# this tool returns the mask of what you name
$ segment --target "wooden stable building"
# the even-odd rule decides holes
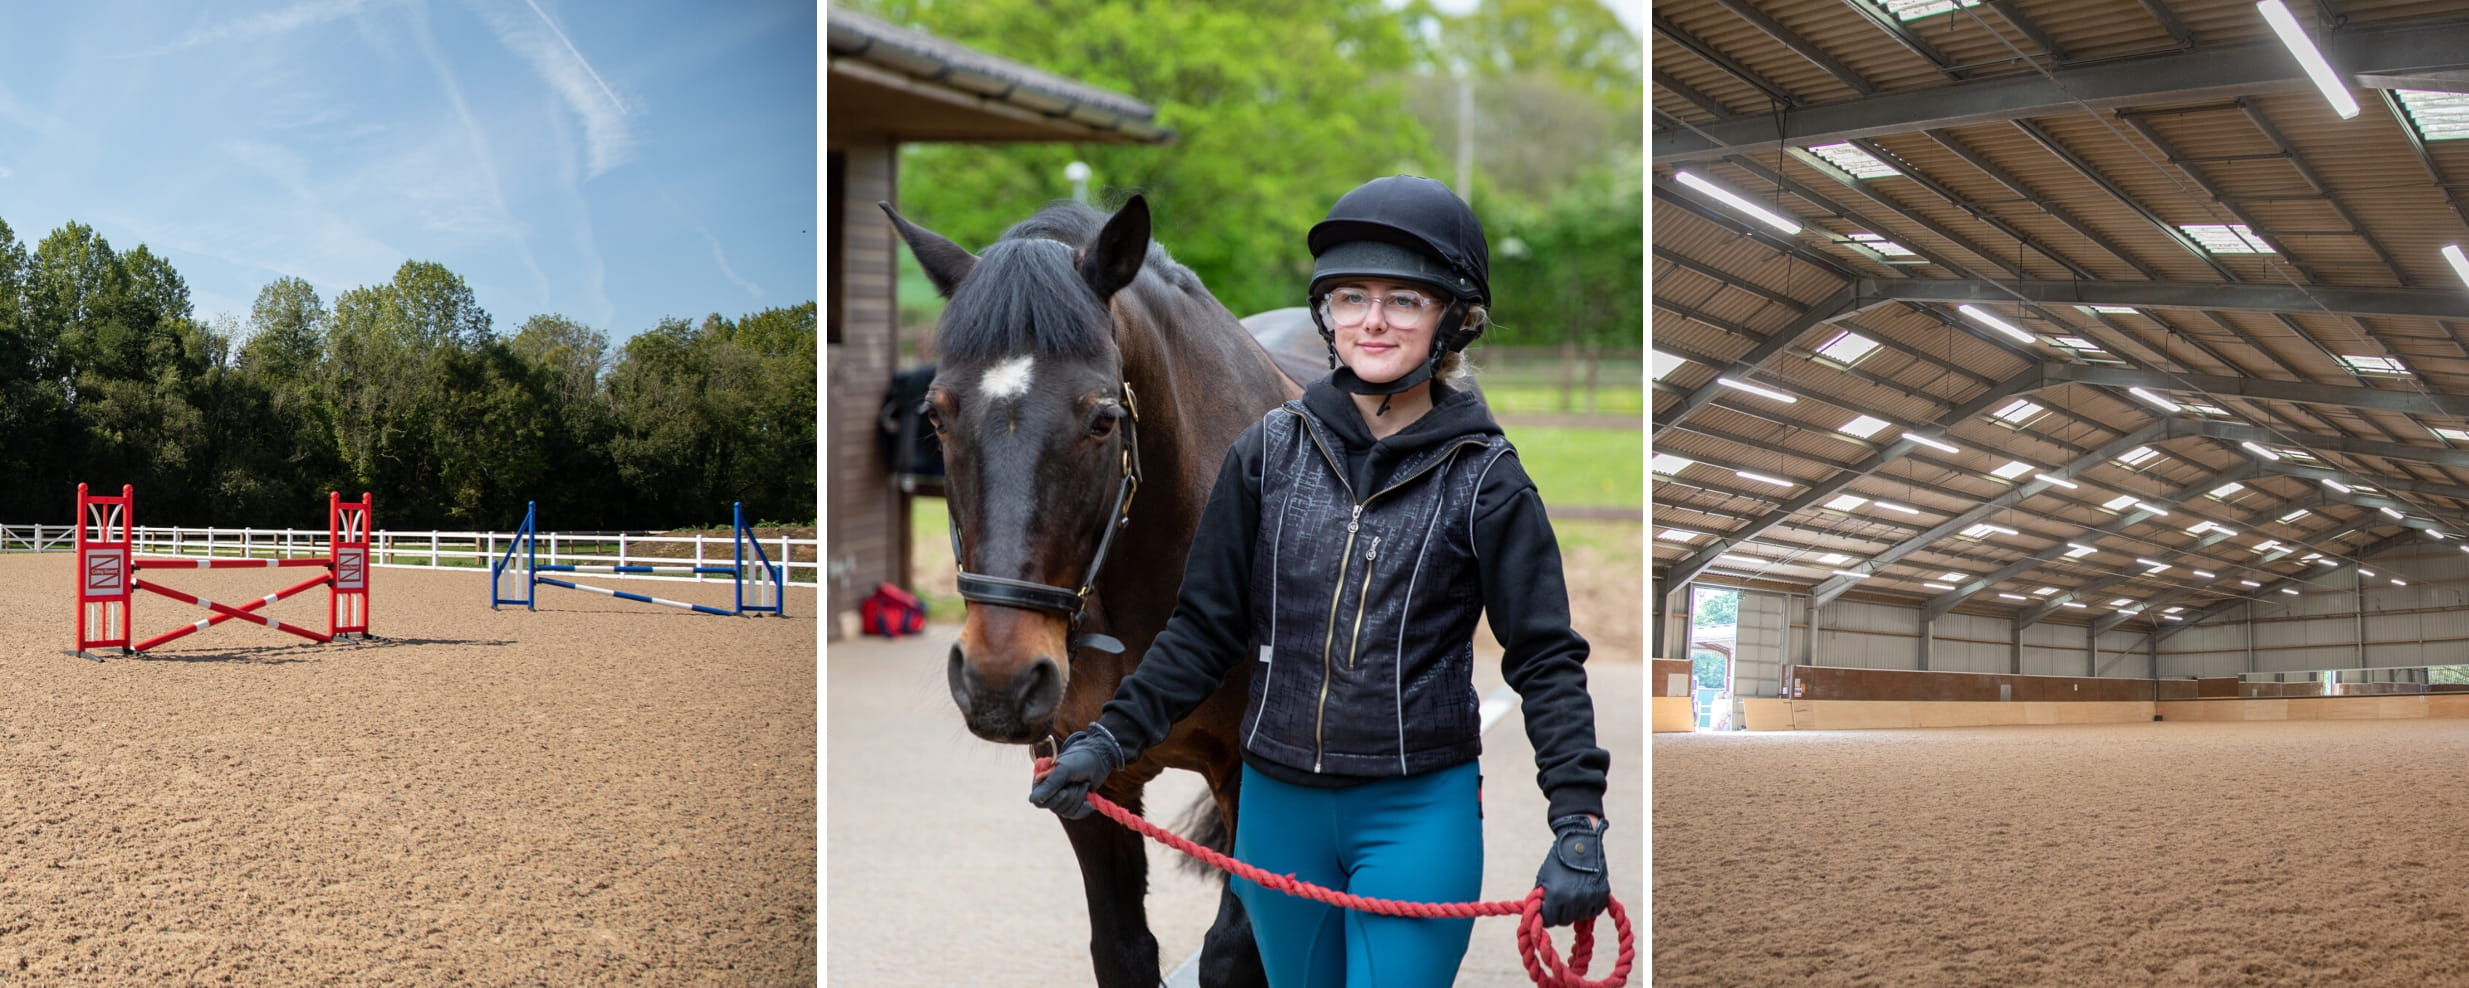
[[[1155,109],[1138,101],[847,10],[827,9],[828,40],[826,254],[830,268],[826,311],[827,437],[826,635],[838,637],[859,602],[880,583],[908,584],[908,500],[895,483],[883,449],[878,414],[897,367],[900,329],[896,302],[896,252],[903,249],[876,202],[897,202],[899,145],[919,141],[1165,143],[1172,135],[1154,124]]]

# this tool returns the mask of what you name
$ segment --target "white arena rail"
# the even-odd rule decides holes
[[[542,564],[617,565],[719,565],[731,562],[731,532],[721,531],[687,536],[662,536],[619,533],[540,532],[537,537]],[[313,554],[326,548],[327,530],[139,526],[131,530],[135,551],[152,556],[244,557]],[[491,563],[516,537],[511,532],[381,531],[372,534],[372,565],[382,568],[463,570],[486,577]],[[761,538],[765,550],[784,568],[787,586],[819,587],[821,538]],[[74,550],[75,525],[0,525],[0,553],[66,553]],[[730,577],[707,575],[595,574],[597,578],[726,584]]]

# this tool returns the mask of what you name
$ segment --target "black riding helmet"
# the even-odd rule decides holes
[[[1311,228],[1306,240],[1315,260],[1307,298],[1316,324],[1327,345],[1337,385],[1351,393],[1388,395],[1408,390],[1431,377],[1443,352],[1460,351],[1480,335],[1482,327],[1463,328],[1469,305],[1489,303],[1488,247],[1481,223],[1467,203],[1439,181],[1418,176],[1398,175],[1371,180],[1340,197],[1323,221]],[[1428,286],[1451,301],[1435,328],[1434,343],[1425,365],[1396,381],[1374,384],[1359,380],[1338,360],[1332,331],[1321,310],[1327,284],[1348,278],[1373,278]]]

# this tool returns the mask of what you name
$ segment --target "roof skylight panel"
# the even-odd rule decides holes
[[[1917,252],[1875,233],[1860,232],[1847,235],[1847,239],[1857,246],[1866,248],[1886,259],[1916,257],[1920,256]]]
[[[1696,461],[1670,453],[1662,453],[1654,456],[1650,462],[1651,472],[1669,475],[1676,475],[1683,469],[1693,464]]]
[[[1991,417],[1999,422],[2016,427],[2021,427],[2045,411],[2044,407],[2025,399],[2017,399],[1992,413]]]
[[[1673,370],[1688,362],[1684,359],[1656,350],[1652,352],[1653,379],[1660,380]]]
[[[2412,123],[2416,125],[2422,139],[2427,141],[2450,140],[2469,138],[2469,94],[2402,89],[2395,92]]]
[[[1839,431],[1858,438],[1868,438],[1878,431],[1890,424],[1884,420],[1863,414],[1839,427]]]
[[[2182,231],[2201,246],[2216,254],[2267,254],[2276,252],[2265,241],[2244,224],[2213,225],[2208,224],[2180,225]]]
[[[1870,179],[1900,175],[1900,171],[1850,142],[1807,147],[1808,151],[1857,179]]]
[[[2364,374],[2403,375],[2409,373],[2407,367],[2394,357],[2370,355],[2345,355],[2337,355],[2338,361],[2352,371]]]
[[[1877,4],[1900,21],[1905,22],[1979,5],[1980,0],[1876,0]]]
[[[1826,343],[1815,350],[1817,354],[1847,367],[1854,365],[1875,350],[1879,345],[1876,341],[1855,332],[1847,331],[1838,334]]]

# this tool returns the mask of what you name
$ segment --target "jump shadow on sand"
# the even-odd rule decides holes
[[[375,637],[364,640],[334,642],[321,647],[305,645],[270,645],[210,652],[133,653],[126,655],[106,655],[105,660],[127,660],[165,662],[228,662],[276,665],[319,661],[339,650],[352,652],[402,647],[436,645],[501,647],[516,644],[510,640],[494,639],[457,639]]]

